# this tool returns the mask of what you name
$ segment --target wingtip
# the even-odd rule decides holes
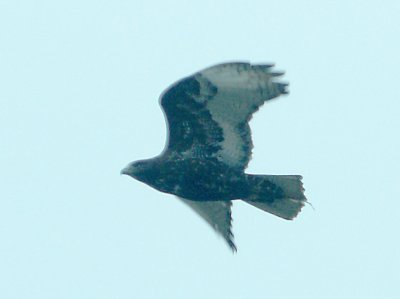
[[[263,64],[253,64],[250,66],[254,69],[257,69],[265,72],[269,72],[275,65],[274,63],[265,63]]]
[[[277,85],[278,91],[279,89],[280,94],[289,94],[289,90],[288,89],[289,84],[287,83],[276,83]]]
[[[234,240],[227,240],[228,245],[230,248],[233,254],[237,253],[237,248],[234,242],[232,241]]]

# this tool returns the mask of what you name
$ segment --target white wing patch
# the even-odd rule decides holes
[[[247,157],[248,152],[243,151],[243,145],[242,147],[243,142],[240,136],[232,126],[228,123],[222,122],[218,117],[212,116],[218,122],[222,129],[224,134],[224,139],[222,143],[222,149],[220,153],[219,158],[223,161],[232,166],[234,166]]]
[[[284,90],[285,84],[275,82],[274,78],[283,74],[271,72],[271,65],[252,65],[245,63],[229,63],[211,67],[200,72],[195,76],[201,86],[205,86],[204,80],[208,81],[218,89],[216,95],[207,102],[207,107],[213,119],[222,128],[224,136],[224,140],[221,145],[222,149],[219,154],[219,158],[224,162],[232,166],[241,166],[245,167],[250,159],[252,143],[251,142],[250,131],[247,127],[243,127],[243,123],[247,123],[250,119],[252,114],[267,100],[274,98],[285,92]],[[248,131],[244,133],[242,128]],[[249,147],[246,151],[246,146]]]

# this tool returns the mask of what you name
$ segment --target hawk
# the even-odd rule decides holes
[[[132,162],[120,172],[134,178],[162,192],[175,195],[203,218],[222,236],[233,251],[237,250],[231,229],[232,225],[231,208],[233,200],[241,200],[258,208],[282,218],[290,220],[297,216],[306,201],[300,175],[264,175],[248,174],[244,172],[250,160],[253,146],[249,124],[253,113],[267,101],[287,93],[287,84],[279,82],[278,78],[283,74],[272,70],[273,65],[252,65],[248,63],[239,62],[219,64],[202,70],[177,82],[165,90],[160,98],[160,104],[164,112],[168,128],[168,138],[165,148],[161,154],[154,158]]]

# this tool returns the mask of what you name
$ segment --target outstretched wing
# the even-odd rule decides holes
[[[251,65],[247,63],[227,63],[214,66],[201,71],[176,83],[164,92],[161,98],[161,104],[167,119],[169,131],[169,137],[165,152],[178,154],[184,157],[214,157],[231,166],[244,169],[247,165],[251,158],[252,143],[250,128],[248,123],[253,113],[266,101],[286,93],[287,84],[276,82],[275,78],[283,74],[270,71],[273,65]]]
[[[238,251],[234,243],[234,238],[233,234],[231,230],[232,224],[231,211],[232,201],[196,201],[184,199],[179,197],[180,201],[181,200],[189,206],[205,220],[212,226],[214,230],[222,236],[226,241],[231,250],[235,252]]]

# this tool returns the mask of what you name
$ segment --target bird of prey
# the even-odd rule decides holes
[[[200,215],[224,238],[234,253],[236,249],[231,228],[231,208],[233,200],[241,200],[258,208],[282,218],[290,220],[297,216],[306,201],[300,175],[262,175],[248,174],[244,172],[250,160],[253,147],[249,122],[253,114],[267,101],[287,93],[287,84],[278,81],[278,77],[283,74],[272,70],[273,65],[253,65],[241,62],[219,64],[202,70],[175,83],[164,91],[160,98],[160,103],[165,115],[168,128],[168,140],[162,153],[154,158],[136,161],[129,164],[120,172],[134,178],[162,192],[175,195]]]

